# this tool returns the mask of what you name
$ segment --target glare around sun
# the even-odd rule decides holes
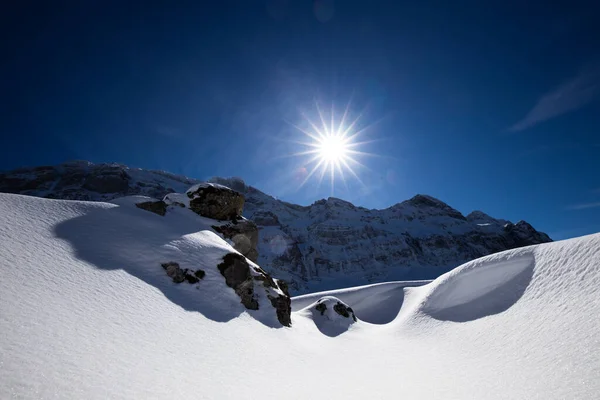
[[[330,181],[331,188],[333,193],[334,182],[338,179],[346,186],[347,173],[364,186],[355,170],[366,167],[357,160],[361,156],[374,156],[358,149],[369,141],[357,141],[357,138],[367,129],[356,130],[356,126],[360,116],[349,123],[347,122],[348,106],[342,116],[336,116],[332,108],[331,114],[326,117],[317,105],[317,113],[321,124],[316,124],[304,115],[304,119],[308,126],[304,128],[291,124],[310,140],[308,142],[295,142],[308,148],[304,151],[294,153],[295,156],[310,156],[303,164],[303,168],[308,172],[300,185],[301,188],[311,177],[317,176],[319,186],[325,177]]]

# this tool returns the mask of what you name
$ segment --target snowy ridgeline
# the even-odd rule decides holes
[[[192,214],[188,208],[175,205],[163,216],[135,206],[140,198],[127,198],[111,203],[52,200],[0,193],[0,398],[38,399],[232,398],[359,399],[594,399],[600,391],[600,348],[598,340],[600,305],[600,234],[507,251],[471,261],[430,282],[392,282],[305,295],[292,298],[291,328],[280,325],[266,297],[275,293],[266,290],[258,293],[259,310],[242,305],[238,291],[227,284],[219,268],[227,254],[236,253],[231,244],[213,231],[212,222]],[[175,259],[183,270],[206,273],[199,281],[176,283],[161,263]]]
[[[320,200],[309,206],[291,204],[274,198],[236,178],[217,178],[210,181],[232,188],[245,196],[243,215],[257,224],[259,231],[254,256],[249,256],[269,272],[289,282],[291,293],[298,294],[392,280],[432,279],[465,262],[482,256],[517,247],[548,242],[550,238],[524,221],[514,223],[501,219],[496,219],[480,211],[475,211],[465,216],[445,203],[430,196],[420,195],[381,210],[370,210],[336,198]],[[190,186],[200,184],[197,180],[160,171],[143,170],[116,164],[95,164],[84,161],[78,161],[58,165],[29,168],[0,173],[0,191],[52,198],[100,201],[110,201],[127,195],[141,195],[162,199],[168,192],[184,193]],[[180,202],[187,203],[184,195]]]

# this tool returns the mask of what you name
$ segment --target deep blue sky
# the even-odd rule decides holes
[[[336,180],[334,195],[372,209],[386,207],[419,193],[434,195],[466,214],[476,208],[500,218],[525,219],[557,239],[600,231],[600,8],[592,2],[574,2],[480,1],[320,1],[302,0],[178,1],[89,1],[5,2],[0,6],[1,64],[0,169],[84,159],[96,162],[118,162],[142,168],[162,169],[202,179],[212,176],[237,176],[272,195],[304,205],[331,194],[331,185],[312,178],[301,187],[307,157],[283,157],[306,149],[293,142],[307,139],[290,124],[306,125],[301,112],[315,119],[315,102],[328,112],[333,104],[338,117],[351,99],[350,116],[363,115],[356,127],[368,128],[358,141],[373,141],[359,149],[377,155],[359,158],[367,168],[355,168],[364,186],[347,173],[348,187]]]

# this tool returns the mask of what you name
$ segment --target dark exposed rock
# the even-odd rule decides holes
[[[244,196],[241,194],[227,187],[208,184],[204,185],[198,185],[187,191],[187,195],[190,199],[190,209],[200,215],[209,218],[220,220],[233,220],[241,217],[244,204]]]
[[[27,191],[36,189],[40,190],[49,189],[54,182],[58,177],[58,173],[53,167],[37,167],[31,175],[25,172],[8,174],[0,173],[0,192],[17,193],[27,192]]]
[[[327,308],[325,303],[318,303],[315,308],[317,308],[315,309],[321,313],[321,315],[325,315],[324,314]]]
[[[277,283],[279,287],[283,292],[286,296],[290,297],[289,289],[288,284],[286,281],[279,279],[278,278]]]
[[[234,249],[238,251],[255,263],[258,258],[258,253],[257,249],[258,243],[258,226],[253,222],[244,218],[240,218],[226,224],[211,226],[214,230],[222,234],[226,238],[231,239],[234,243]]]
[[[168,262],[166,263],[161,263],[162,267],[166,270],[167,275],[172,278],[173,282],[178,283],[182,283],[185,279],[185,274],[184,270],[181,269],[178,263],[174,262]]]
[[[263,270],[261,269],[256,269],[254,270],[260,274],[254,276],[254,280],[255,280],[263,282],[263,286],[272,288],[277,289],[278,287],[274,279]]]
[[[281,295],[277,292],[278,286],[274,279],[261,268],[251,267],[246,258],[236,253],[228,253],[223,258],[223,262],[217,266],[222,275],[225,277],[226,284],[233,289],[240,298],[243,305],[248,309],[255,310],[259,310],[259,305],[254,292],[259,289],[255,286],[255,282],[262,282],[263,289],[267,291],[267,296],[276,312],[276,315],[280,323],[285,326],[291,326],[291,300],[288,294]],[[254,271],[255,275],[251,272]]]
[[[550,238],[545,233],[536,231],[530,224],[524,221],[520,221],[516,224],[509,223],[504,226],[504,232],[510,248],[522,247],[527,245],[543,243],[550,241]]]
[[[247,309],[258,310],[259,305],[254,295],[254,286],[249,265],[244,257],[236,253],[229,253],[223,257],[223,262],[217,266],[222,275],[225,277],[226,283],[229,287],[233,288],[240,298],[242,303]]]
[[[346,318],[352,317],[355,322],[357,321],[356,317],[352,309],[353,308],[348,307],[339,301],[337,304],[335,304],[333,308],[336,313]]]
[[[205,272],[200,269],[193,271],[189,269],[184,269],[180,268],[179,264],[175,262],[171,261],[170,262],[162,263],[161,265],[166,271],[168,276],[171,277],[174,283],[181,283],[185,281],[191,284],[197,283],[205,276]]]
[[[166,214],[167,209],[167,205],[164,201],[160,200],[162,201],[149,201],[140,203],[136,203],[137,207],[154,213],[163,216]]]
[[[270,300],[272,305],[275,309],[278,320],[283,326],[291,326],[291,298],[286,295],[279,295],[275,297],[269,295],[268,297]]]

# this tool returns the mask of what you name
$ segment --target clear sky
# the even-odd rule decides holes
[[[466,214],[478,208],[493,216],[517,221],[523,219],[558,239],[600,231],[600,9],[597,2],[475,1],[240,0],[236,1],[6,1],[0,6],[1,54],[0,170],[81,159],[97,162],[118,162],[142,168],[162,169],[202,179],[212,176],[238,176],[271,195],[305,205],[331,194],[369,208],[384,208],[422,192],[437,197]],[[319,185],[320,170],[311,175],[310,155],[289,156],[307,150],[308,137],[294,126],[313,132],[306,118],[320,126],[317,108],[329,119],[333,108],[336,127],[349,103],[346,122],[361,117],[348,135],[358,132],[353,149],[370,155],[352,154],[361,165],[348,162],[360,181],[344,166],[345,185],[338,170],[332,188],[329,171]]]

